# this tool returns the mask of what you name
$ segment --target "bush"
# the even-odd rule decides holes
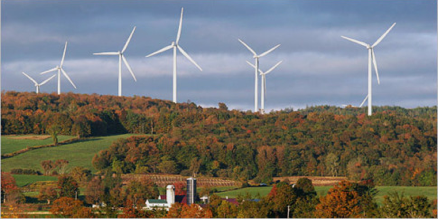
[[[11,174],[16,174],[33,175],[41,175],[43,174],[39,171],[38,171],[31,169],[23,169],[19,168],[17,169],[13,169],[11,170]]]

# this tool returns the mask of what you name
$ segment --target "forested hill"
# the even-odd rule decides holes
[[[120,97],[105,95],[94,95],[68,93],[59,95],[11,92],[2,92],[2,134],[25,134],[30,133],[43,134],[56,125],[62,133],[83,136],[94,136],[129,132],[136,133],[157,134],[152,137],[136,137],[116,142],[107,150],[102,151],[92,160],[97,169],[111,168],[115,171],[124,172],[160,172],[179,173],[190,170],[201,174],[235,178],[243,181],[251,179],[268,182],[274,176],[287,176],[300,175],[319,176],[330,175],[347,176],[353,180],[373,178],[377,185],[436,185],[437,150],[436,107],[428,108],[405,109],[398,107],[374,107],[376,113],[370,117],[365,115],[366,109],[348,107],[344,109],[326,106],[317,106],[298,111],[287,110],[261,115],[257,113],[228,110],[225,104],[219,104],[219,108],[203,108],[192,103],[175,104],[171,102],[143,97]]]

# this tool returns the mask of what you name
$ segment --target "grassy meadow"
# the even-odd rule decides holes
[[[22,187],[35,182],[40,181],[57,181],[58,179],[58,177],[54,176],[34,175],[25,175],[13,174],[12,176],[15,178],[17,186],[20,187]]]
[[[1,164],[1,170],[7,172],[14,168],[31,169],[42,171],[41,162],[45,160],[51,160],[64,159],[69,161],[68,167],[72,168],[76,166],[81,166],[89,169],[93,172],[96,171],[92,165],[92,157],[101,150],[108,148],[114,140],[121,138],[127,138],[135,134],[121,134],[123,135],[118,135],[88,138],[80,141],[56,147],[44,148],[34,150],[6,159],[2,159]],[[7,147],[16,147],[9,145],[4,145],[4,139],[8,139],[8,136],[2,136],[2,153],[5,146],[7,150],[16,150]],[[21,141],[35,141],[39,142],[42,140],[18,140]]]
[[[376,200],[378,204],[381,204],[384,196],[396,191],[400,194],[403,192],[405,196],[411,196],[424,195],[430,200],[437,199],[437,187],[421,187],[399,186],[378,186],[375,188],[379,191],[376,196]],[[230,198],[236,198],[239,194],[244,195],[247,193],[251,194],[254,198],[258,193],[262,197],[268,195],[272,188],[272,186],[268,186],[264,187],[250,187],[229,191],[216,193],[220,196],[224,197],[228,196]],[[330,188],[333,186],[315,186],[315,189],[319,197],[320,196],[325,196]]]
[[[52,138],[48,135],[7,135],[5,136],[1,136],[1,155],[5,154],[10,153],[24,149],[27,147],[52,144],[53,142]],[[58,138],[59,142],[70,139],[76,137],[74,136],[59,135]]]

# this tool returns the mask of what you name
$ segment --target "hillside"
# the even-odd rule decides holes
[[[377,185],[436,185],[436,151],[437,147],[436,130],[436,107],[428,108],[405,109],[398,107],[374,107],[377,113],[370,117],[365,115],[365,108],[341,108],[326,106],[317,106],[297,111],[288,109],[263,115],[256,113],[228,110],[225,104],[220,103],[218,108],[203,108],[192,103],[175,104],[169,101],[158,100],[145,97],[120,97],[92,94],[44,94],[9,92],[2,92],[2,134],[44,134],[53,125],[60,126],[61,134],[69,135],[90,136],[130,133],[139,133],[156,134],[152,136],[138,136],[114,142],[111,146],[107,145],[93,159],[93,165],[97,170],[109,168],[122,173],[153,173],[184,174],[195,172],[209,176],[227,177],[244,181],[253,179],[258,182],[269,182],[273,177],[296,176],[346,176],[352,180],[373,178]]]

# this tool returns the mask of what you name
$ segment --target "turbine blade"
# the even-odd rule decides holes
[[[28,75],[26,73],[22,72],[23,74],[33,82],[35,83],[35,85],[39,84],[32,78]]]
[[[268,71],[265,72],[265,74],[267,74],[274,70],[276,67],[282,63],[282,61],[279,62],[268,70]]]
[[[100,53],[93,53],[93,55],[119,55],[119,52],[102,52]]]
[[[246,61],[249,65],[255,69],[255,66],[251,63],[248,61]],[[259,69],[258,72],[259,70],[260,75],[264,74],[263,71]]]
[[[129,71],[133,77],[136,82],[137,80],[132,70],[125,57],[123,56],[125,55],[121,55],[124,62]]]
[[[254,68],[256,67],[251,63],[248,61],[246,61],[247,64]]]
[[[341,36],[341,37],[350,41],[364,46],[368,48],[369,45],[363,42],[350,38],[343,36]]]
[[[199,71],[202,71],[202,69],[189,55],[179,46],[177,46],[177,47],[182,54],[188,59],[197,67],[201,70]]]
[[[254,56],[258,56],[257,55],[254,50],[251,49],[247,44],[242,41],[243,40],[237,39],[251,52]]]
[[[57,75],[55,74],[49,78],[38,85],[39,86],[43,85],[49,81]]]
[[[75,85],[65,71],[61,68],[61,70],[64,75],[69,81],[71,83],[76,90],[76,86]]]
[[[39,74],[44,74],[55,71],[59,68],[56,67],[55,68],[42,72]]]
[[[278,44],[278,45],[265,52],[258,56],[261,57],[262,57],[268,54],[280,46],[282,44]]]
[[[366,100],[367,100],[368,96],[368,94],[360,105],[359,107],[362,107]]]
[[[268,73],[266,73],[264,74],[263,75],[263,79],[264,93],[264,97],[266,100],[266,95],[267,91],[266,86],[266,75]]]
[[[146,57],[150,57],[152,56],[168,50],[174,47],[173,43],[172,45],[167,46],[161,49],[146,56]]]
[[[176,44],[178,44],[181,34],[182,25],[183,13],[183,7],[181,10],[181,15],[179,25],[177,36],[176,40]]]
[[[64,50],[62,58],[60,65],[61,69],[62,68],[65,56],[66,52],[67,45],[67,41],[66,41]]]
[[[372,47],[377,46],[386,36],[396,24],[395,22],[380,38],[372,45]]]
[[[371,49],[372,53],[372,58],[375,71],[376,75],[377,75],[377,80],[379,85],[380,83],[380,81],[378,71],[376,60],[375,53],[374,55],[374,51],[375,50]]]
[[[131,39],[136,29],[136,27],[135,25],[130,35],[123,48],[121,52],[122,53],[126,50]]]

